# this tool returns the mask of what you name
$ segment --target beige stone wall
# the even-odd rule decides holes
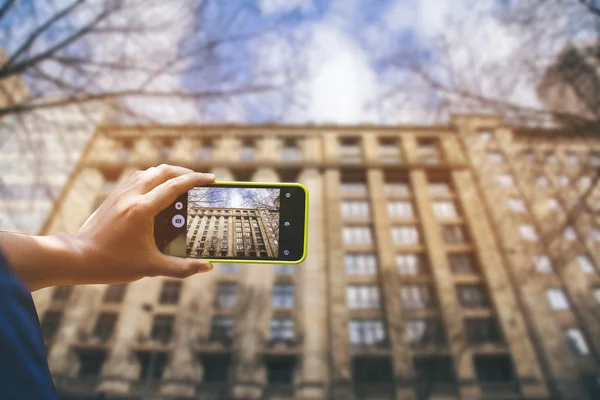
[[[65,304],[52,300],[53,289],[42,290],[34,295],[40,314],[64,308],[63,321],[48,353],[53,374],[77,381],[79,366],[75,348],[104,348],[108,354],[100,375],[90,388],[109,394],[140,393],[138,351],[165,351],[170,355],[161,380],[149,388],[164,397],[215,398],[217,391],[226,390],[225,398],[359,399],[353,362],[359,357],[390,359],[393,379],[381,395],[381,384],[372,390],[372,398],[416,399],[414,357],[437,354],[451,356],[458,379],[451,392],[438,398],[481,399],[486,388],[479,382],[473,356],[484,355],[508,355],[512,361],[521,399],[545,399],[560,395],[567,399],[587,399],[579,380],[582,373],[599,373],[597,355],[600,350],[600,309],[590,290],[600,286],[599,275],[583,274],[574,256],[585,253],[598,265],[600,245],[589,233],[599,219],[591,213],[579,213],[572,222],[578,238],[574,244],[558,240],[546,245],[549,232],[568,217],[548,209],[548,197],[557,197],[563,205],[579,193],[576,188],[533,188],[537,176],[542,170],[554,184],[565,170],[576,175],[575,167],[527,166],[520,152],[529,147],[539,156],[551,149],[563,164],[570,150],[588,154],[591,148],[600,151],[600,143],[532,139],[504,126],[498,119],[487,117],[454,118],[452,125],[436,127],[289,127],[228,127],[135,129],[123,127],[104,127],[89,150],[47,226],[47,232],[76,230],[90,213],[95,201],[111,187],[110,179],[124,179],[135,170],[168,161],[216,173],[219,180],[234,180],[246,175],[253,180],[274,182],[293,174],[310,189],[309,255],[292,276],[279,276],[271,265],[242,265],[239,274],[216,271],[184,280],[179,303],[165,306],[158,301],[164,278],[146,278],[129,285],[122,305],[106,305],[101,301],[106,285],[79,286]],[[411,346],[406,328],[407,319],[426,316],[441,317],[448,346],[427,351]],[[491,316],[497,320],[506,343],[481,347],[471,346],[466,339],[465,318]],[[374,347],[352,345],[348,321],[362,318],[381,319],[385,325],[386,345]],[[408,184],[415,217],[403,220],[389,216],[385,185],[399,177]],[[412,282],[431,283],[438,303],[434,310],[407,311],[399,290]],[[229,379],[225,387],[207,385],[198,354],[231,356]],[[347,286],[359,284],[377,285],[381,300],[381,309],[358,310],[348,308]],[[453,192],[441,197],[455,203],[460,215],[449,221],[439,221],[433,210],[434,197],[427,186],[434,181],[447,181]],[[457,298],[457,284],[477,283],[487,287],[490,306],[480,310],[465,309]],[[97,315],[104,309],[120,312],[112,338],[104,343],[92,342],[79,332],[91,332]],[[268,361],[278,357],[292,357],[297,361],[290,387],[268,386]],[[429,262],[430,274],[424,277],[399,276],[396,254],[414,252],[425,254]],[[347,275],[344,255],[370,252],[377,257],[377,274],[373,277]],[[172,339],[167,345],[140,340],[151,333],[153,316],[161,313],[175,315]],[[271,318],[288,318],[294,321],[294,342],[290,345],[273,345],[270,341]],[[209,341],[212,319],[217,316],[234,318],[232,346]],[[473,254],[480,273],[459,277],[453,272],[447,255],[458,252]],[[418,225],[422,243],[404,247],[392,241],[392,227],[404,224]],[[564,328],[580,327],[588,340],[590,355],[574,356],[564,337]],[[342,232],[345,225],[369,226],[373,233],[373,244],[344,244]],[[283,310],[272,308],[274,284],[289,283],[295,287],[294,307]],[[363,162],[341,162],[338,141],[345,136],[359,139]],[[230,310],[214,307],[219,283],[237,284],[237,305]],[[549,307],[545,289],[563,287],[571,303],[571,310],[557,312]],[[380,137],[397,138],[402,161],[396,164],[381,161]],[[418,144],[423,139],[437,139],[441,165],[423,163]],[[460,224],[468,234],[467,244],[450,245],[443,241],[443,224]],[[370,212],[367,217],[342,216],[340,203],[349,200],[367,201]],[[532,264],[532,256],[545,252],[558,267],[555,274],[537,274]],[[369,189],[363,194],[345,194],[341,188],[348,176],[362,179]],[[299,160],[285,161],[279,157],[285,138],[292,138],[298,143]],[[519,229],[526,222],[539,230],[542,240],[534,244],[522,241]],[[246,137],[251,137],[256,146],[255,160],[239,161],[238,153]],[[197,146],[207,142],[208,136],[215,147],[211,162],[195,160]],[[507,205],[510,197],[522,198],[527,211],[516,216]],[[169,159],[160,158],[161,135],[173,139]],[[516,182],[512,189],[499,186],[496,175],[510,173]],[[115,156],[126,139],[132,144],[130,156],[120,161]],[[502,165],[491,164],[488,154],[497,151],[505,157]],[[489,129],[493,140],[483,142],[478,133]]]

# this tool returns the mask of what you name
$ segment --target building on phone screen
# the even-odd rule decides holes
[[[559,129],[537,129],[512,126],[493,116],[456,116],[449,124],[425,126],[282,126],[270,125],[128,126],[104,124],[97,131],[44,228],[44,232],[75,231],[107,195],[106,187],[112,187],[138,170],[166,162],[216,174],[219,180],[303,182],[310,194],[308,258],[300,265],[220,264],[214,272],[184,279],[148,278],[126,285],[93,285],[42,289],[34,294],[45,336],[50,367],[57,387],[65,399],[87,399],[102,394],[107,399],[177,398],[182,399],[600,399],[600,194],[599,190],[600,138]],[[277,247],[269,233],[278,216],[249,209],[192,211],[193,255],[204,256],[227,249],[273,253]]]

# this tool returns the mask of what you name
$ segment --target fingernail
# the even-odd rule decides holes
[[[213,180],[217,177],[214,174],[210,173],[202,173],[202,176],[205,178]]]
[[[210,263],[206,263],[201,265],[198,270],[198,273],[204,272],[208,272],[213,270],[214,266]]]

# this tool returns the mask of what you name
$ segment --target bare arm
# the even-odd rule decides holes
[[[133,281],[143,277],[161,275],[180,278],[211,270],[212,266],[204,261],[191,258],[177,258],[162,254],[155,245],[153,234],[154,217],[162,210],[167,207],[181,194],[196,186],[204,185],[214,181],[214,175],[198,173],[179,167],[163,165],[136,173],[111,195],[74,235],[59,233],[48,236],[33,236],[0,231],[0,247],[15,273],[33,291],[47,286],[100,283],[120,283]]]

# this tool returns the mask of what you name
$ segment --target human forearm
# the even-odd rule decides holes
[[[8,232],[0,232],[0,248],[15,273],[29,289],[33,291],[47,286],[86,283],[84,274],[85,260],[75,238],[65,233],[59,233],[48,236],[34,236]]]

